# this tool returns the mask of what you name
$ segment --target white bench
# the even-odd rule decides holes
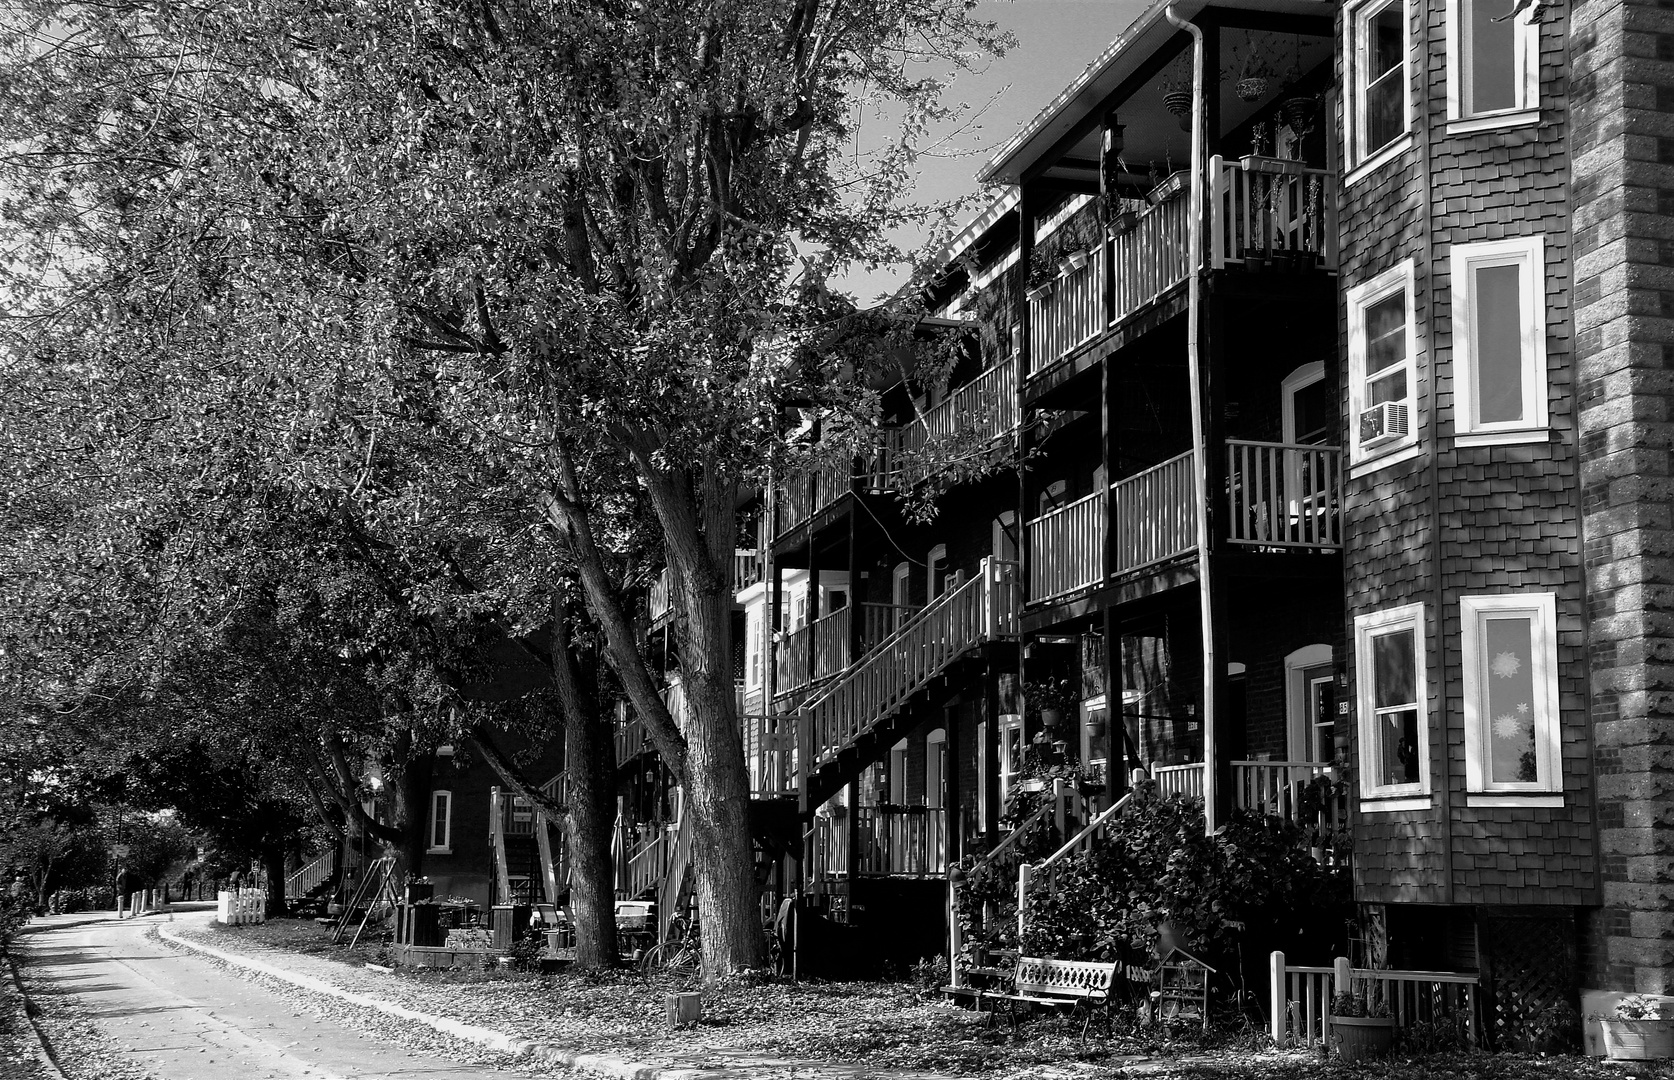
[[[1083,1029],[1083,1037],[1092,1018],[1091,1009],[1108,1003],[1118,964],[1019,956],[1014,973],[1013,990],[1010,994],[977,991],[977,1009],[981,1011],[983,1002],[1006,1003],[1014,1026],[1017,1021],[1017,1006],[1024,1005],[1066,1008],[1086,1007],[1089,1011]]]

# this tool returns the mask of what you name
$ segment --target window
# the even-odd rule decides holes
[[[938,544],[930,550],[926,560],[927,570],[927,603],[932,603],[946,590],[948,574],[948,561],[946,544]]]
[[[1400,806],[1428,806],[1428,716],[1423,604],[1415,604],[1355,618],[1356,667],[1360,764],[1362,796],[1370,799],[1421,796],[1416,803],[1401,802]],[[1370,806],[1370,809],[1394,809],[1396,805]]]
[[[1544,237],[1536,236],[1495,242],[1454,246],[1450,252],[1456,433],[1468,443],[1522,441],[1545,438],[1548,419],[1544,313]]]
[[[428,850],[433,853],[451,853],[451,790],[435,790],[431,793]]]
[[[1467,792],[1521,795],[1558,793],[1561,804],[1562,783],[1559,728],[1554,594],[1548,593],[1461,597],[1466,741]],[[1516,805],[1527,805],[1527,799],[1516,799]]]
[[[1532,13],[1518,12],[1518,0],[1450,0],[1447,31],[1448,65],[1448,117],[1453,121],[1479,119],[1487,122],[1468,126],[1472,128],[1503,126],[1508,123],[1533,122],[1539,115],[1524,117],[1519,113],[1538,108],[1539,23]]]
[[[1401,449],[1416,448],[1417,426],[1415,412],[1416,337],[1413,324],[1413,264],[1408,260],[1347,292],[1350,418],[1354,431],[1350,459],[1356,463]]]
[[[1351,10],[1346,22],[1351,39],[1346,50],[1353,69],[1349,156],[1351,165],[1361,165],[1397,141],[1411,127],[1409,81],[1407,74],[1408,38],[1408,13],[1403,0],[1372,1]]]
[[[936,728],[926,736],[925,753],[925,784],[924,805],[931,808],[941,808],[944,804],[946,765],[946,733],[944,728]]]
[[[887,796],[883,801],[894,804],[903,805],[907,803],[907,776],[908,748],[906,739],[901,739],[891,750],[887,792]]]

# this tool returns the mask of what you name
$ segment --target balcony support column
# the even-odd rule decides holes
[[[806,662],[807,668],[804,674],[804,686],[811,686],[814,681],[816,670],[816,653],[813,626],[820,616],[820,568],[814,526],[809,524],[807,540],[807,564],[808,568],[806,616],[803,626],[807,629],[808,643]]]

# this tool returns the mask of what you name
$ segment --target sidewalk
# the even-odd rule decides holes
[[[519,1025],[481,1015],[483,1009],[469,1009],[459,986],[431,985],[317,957],[219,939],[208,925],[208,913],[157,926],[158,936],[176,947],[188,949],[234,967],[283,981],[299,988],[425,1026],[449,1036],[517,1058],[625,1080],[755,1080],[868,1080],[950,1080],[955,1074],[871,1067],[865,1064],[782,1056],[724,1042],[725,1028],[690,1031],[663,1039],[625,1037],[619,1032],[579,1046],[518,1030]],[[1063,1077],[1107,1075],[1110,1067],[1072,1066],[1052,1071]],[[661,997],[643,1007],[661,1013]],[[684,1049],[671,1049],[666,1043],[685,1043]]]

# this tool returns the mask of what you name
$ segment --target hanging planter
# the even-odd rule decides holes
[[[1241,100],[1248,103],[1254,103],[1266,94],[1268,87],[1268,78],[1264,76],[1254,76],[1241,79],[1235,85],[1236,96]]]
[[[1066,253],[1059,259],[1058,263],[1061,274],[1067,277],[1085,267],[1089,259],[1089,253],[1085,250],[1075,250]]]
[[[1172,174],[1151,190],[1147,195],[1147,200],[1154,205],[1158,205],[1175,197],[1183,191],[1189,174],[1183,170]]]
[[[1163,100],[1166,109],[1180,121],[1183,128],[1189,126],[1192,101],[1192,94],[1189,90],[1177,89],[1165,93]]]
[[[1054,290],[1054,282],[1048,281],[1033,286],[1026,290],[1026,295],[1029,301],[1037,303],[1042,302],[1049,298]]]
[[[1298,95],[1286,99],[1280,106],[1280,115],[1284,121],[1298,137],[1309,128],[1317,103],[1312,96]]]
[[[1124,211],[1111,218],[1110,231],[1113,236],[1122,234],[1130,231],[1137,226],[1138,214],[1132,211]]]

